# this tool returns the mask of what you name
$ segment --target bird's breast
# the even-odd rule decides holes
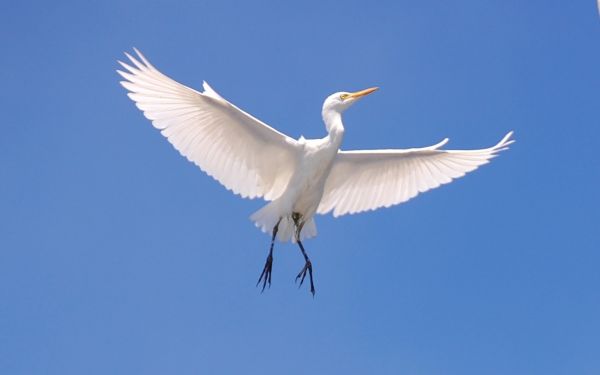
[[[290,187],[294,189],[296,194],[295,201],[293,208],[295,212],[299,212],[306,216],[312,216],[316,210],[322,197],[326,180],[331,168],[337,150],[333,150],[329,148],[315,149],[307,151],[299,164],[297,172],[291,182]]]

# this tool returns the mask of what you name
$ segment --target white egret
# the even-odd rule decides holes
[[[250,216],[251,220],[263,231],[271,234],[271,245],[265,265],[257,284],[271,285],[274,240],[297,242],[306,262],[296,279],[302,284],[308,272],[311,294],[315,293],[311,262],[301,241],[317,234],[314,215],[332,212],[334,217],[387,207],[407,201],[420,193],[447,183],[486,163],[513,142],[510,131],[496,146],[477,150],[440,150],[448,138],[430,147],[407,149],[341,151],[340,147],[344,136],[342,113],[361,98],[375,91],[376,87],[356,92],[340,92],[330,95],[323,104],[322,115],[328,135],[321,139],[293,139],[274,129],[227,101],[204,82],[202,92],[187,87],[171,79],[153,67],[138,50],[136,58],[126,53],[131,63],[119,62],[126,71],[117,71],[125,80],[120,83],[129,91],[128,95],[143,113],[180,153],[234,193],[246,198],[262,198],[269,203]]]

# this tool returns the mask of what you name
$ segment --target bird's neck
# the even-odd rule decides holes
[[[342,118],[340,113],[336,111],[328,111],[323,113],[323,120],[326,126],[329,136],[331,143],[335,143],[338,149],[343,139],[344,133],[344,127],[342,122]]]

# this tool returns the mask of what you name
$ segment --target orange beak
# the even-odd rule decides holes
[[[380,88],[376,87],[371,87],[373,88],[370,88],[352,93],[347,96],[350,98],[357,99],[372,93],[378,90]]]

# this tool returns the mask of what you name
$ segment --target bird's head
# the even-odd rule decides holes
[[[323,113],[333,111],[341,114],[344,111],[357,101],[363,97],[379,89],[377,87],[374,87],[355,92],[338,92],[331,95],[327,97],[323,105]]]
[[[341,114],[353,104],[365,96],[372,93],[378,89],[378,87],[373,87],[367,89],[355,92],[338,92],[333,94],[326,98],[323,105],[322,112],[322,116],[328,132],[330,132],[334,123],[343,131],[343,127],[341,123]]]

